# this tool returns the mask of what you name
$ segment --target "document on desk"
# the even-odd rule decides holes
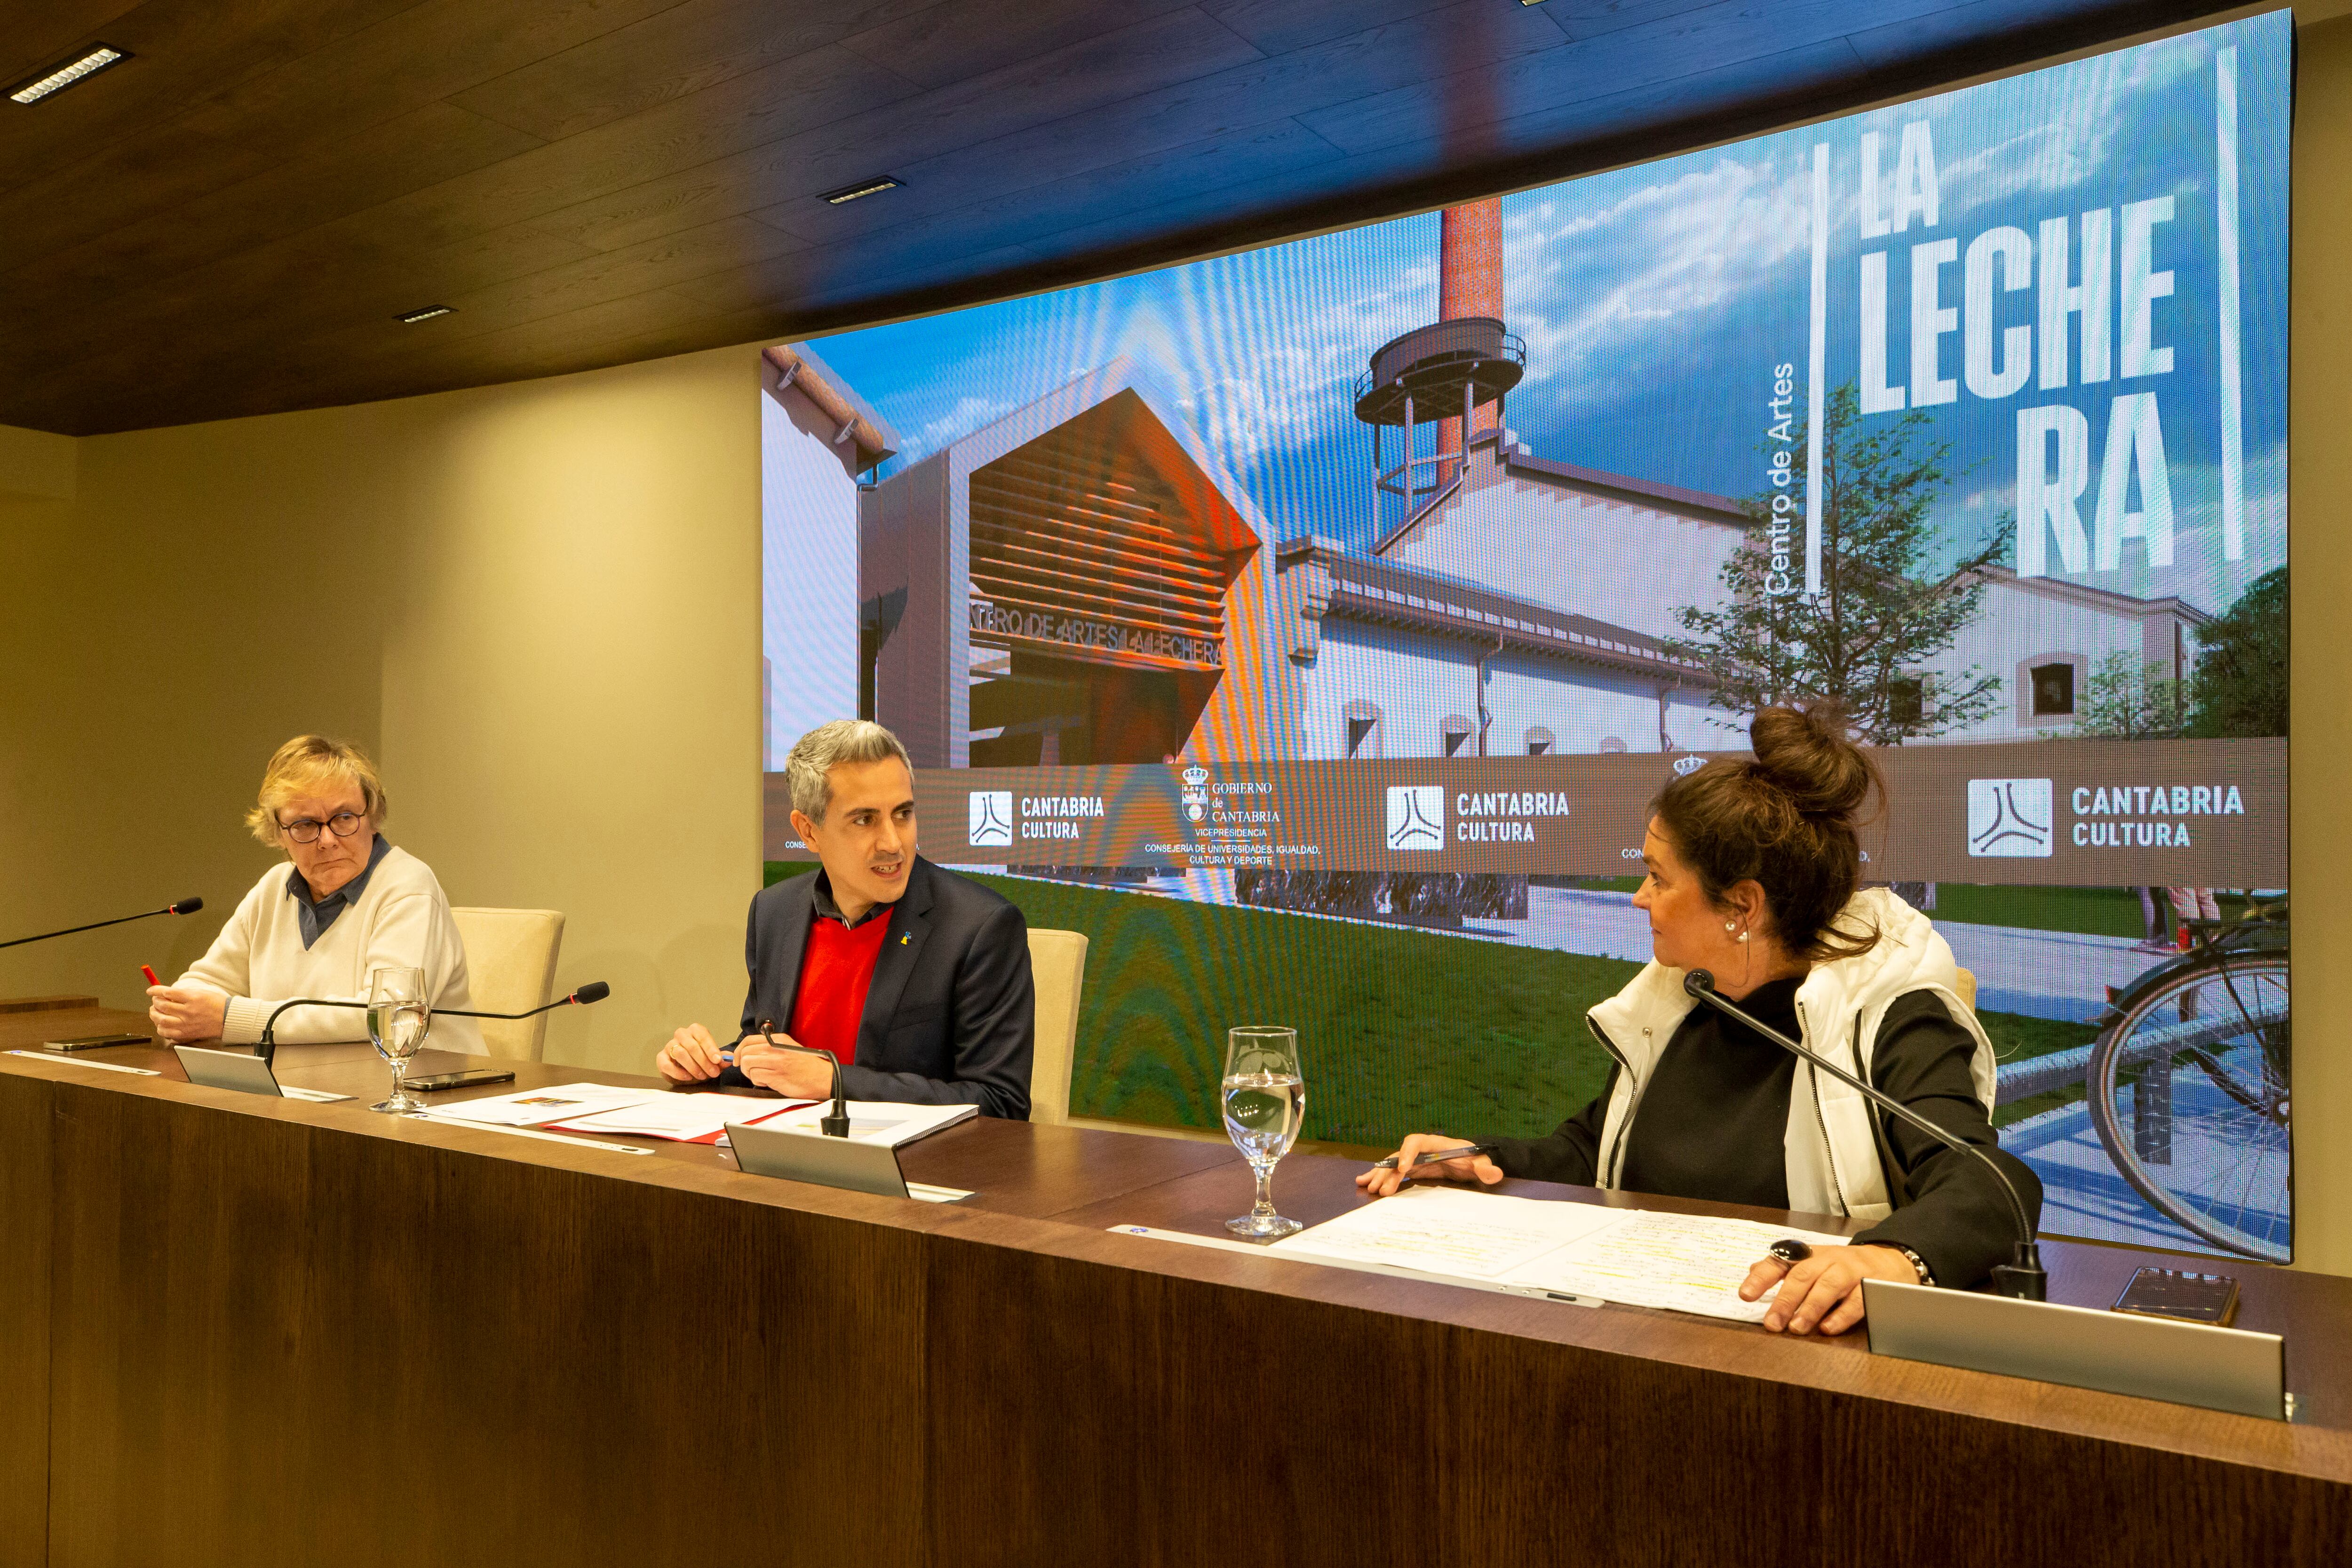
[[[434,1107],[419,1114],[426,1118],[503,1127],[534,1127],[635,1105],[658,1097],[664,1092],[583,1082],[538,1089]]]
[[[847,1100],[846,1108],[851,1119],[850,1138],[896,1148],[977,1116],[977,1108],[971,1104],[937,1105]],[[799,1106],[761,1119],[763,1127],[821,1136],[820,1121],[831,1112],[832,1101],[827,1100]],[[738,1115],[730,1119],[740,1123],[748,1119]]]
[[[1615,1209],[1614,1222],[1513,1272],[1512,1281],[1628,1304],[1672,1310],[1750,1322],[1761,1321],[1771,1298],[1769,1294],[1751,1303],[1739,1299],[1738,1288],[1775,1240],[1791,1237],[1817,1246],[1843,1246],[1848,1238],[1720,1217]]]
[[[1737,1289],[1773,1240],[1792,1237],[1815,1245],[1842,1245],[1845,1238],[1744,1221],[1513,1197],[1461,1188],[1422,1186],[1371,1204],[1270,1246],[1268,1253],[1527,1293],[1582,1297],[1753,1322],[1761,1321],[1769,1300],[1741,1301]]]
[[[1398,1268],[1423,1275],[1499,1281],[1593,1230],[1612,1224],[1620,1212],[1596,1205],[1522,1198],[1422,1184],[1272,1244],[1266,1250],[1286,1256],[1314,1257]]]
[[[553,1130],[593,1134],[646,1136],[678,1142],[716,1142],[728,1123],[755,1124],[781,1115],[806,1102],[781,1101],[713,1092],[657,1094],[636,1103],[541,1124]]]

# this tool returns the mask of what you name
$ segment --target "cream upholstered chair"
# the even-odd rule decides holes
[[[1977,980],[1972,971],[1963,967],[1958,970],[1958,990],[1964,1002],[1973,1010],[1977,995]]]
[[[450,910],[466,951],[470,993],[476,1009],[496,1012],[517,1012],[541,1005],[550,1000],[566,916],[560,910],[455,907]],[[547,1016],[520,1020],[479,1020],[482,1037],[490,1056],[537,1061],[541,1058]]]
[[[1034,1049],[1030,1088],[1030,1119],[1034,1123],[1066,1123],[1076,1028],[1088,937],[1071,931],[1031,929],[1028,932],[1034,993]]]

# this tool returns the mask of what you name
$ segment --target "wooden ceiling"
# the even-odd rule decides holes
[[[10,86],[101,40],[135,57],[33,107],[0,100],[0,423],[79,435],[366,400],[566,372],[716,345],[811,332],[1097,276],[1651,156],[2212,12],[2201,0],[11,0],[0,58]],[[818,194],[883,174],[904,188],[835,207]],[[457,313],[411,326],[394,317],[433,304]]]

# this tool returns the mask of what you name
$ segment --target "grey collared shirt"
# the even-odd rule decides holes
[[[288,886],[298,905],[298,920],[307,952],[346,909],[360,900],[374,870],[393,846],[378,832],[367,866],[352,880],[324,899],[313,900],[310,888],[298,868],[290,872]]]
[[[833,920],[852,930],[877,918],[887,918],[895,905],[891,903],[876,903],[856,921],[848,920],[836,903],[832,893],[827,872],[820,868],[814,875],[812,889],[814,912],[820,918]]]

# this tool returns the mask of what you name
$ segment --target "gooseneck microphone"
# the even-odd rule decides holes
[[[610,994],[609,984],[599,981],[583,984],[572,993],[541,1006],[521,1012],[506,1013],[443,1008],[432,1009],[436,1015],[506,1020],[519,1020],[566,1005],[588,1005],[605,999]]]
[[[2033,1226],[2011,1179],[1981,1148],[1960,1140],[1898,1101],[1757,1018],[1716,991],[1713,973],[1700,968],[1687,973],[1683,986],[1689,995],[1743,1025],[1863,1094],[1873,1103],[1906,1121],[1948,1148],[1967,1152],[1993,1174],[2009,1200],[2019,1235],[2011,1264],[1995,1266],[1990,1272],[1997,1290],[2005,1297],[2037,1301],[2046,1300],[2047,1277],[2040,1256]]]
[[[610,996],[609,984],[601,981],[585,984],[574,992],[541,1006],[521,1012],[507,1013],[432,1007],[432,1012],[442,1016],[510,1020],[528,1018],[561,1006],[591,1005]],[[370,1005],[365,1001],[342,999],[297,998],[281,1003],[268,1016],[256,1053],[265,1063],[274,1059],[274,1026],[279,1016],[292,1007],[309,1005],[362,1009]]]
[[[822,1048],[779,1041],[770,1036],[763,1036],[764,1042],[775,1048],[810,1054],[823,1058],[832,1067],[832,1110],[820,1119],[819,1127],[823,1135],[845,1139],[849,1134],[851,1120],[847,1111],[839,1060],[833,1053]]]
[[[162,915],[184,915],[201,911],[205,901],[200,898],[189,898],[178,900],[162,909],[16,939],[0,943],[0,950],[10,947]]]

